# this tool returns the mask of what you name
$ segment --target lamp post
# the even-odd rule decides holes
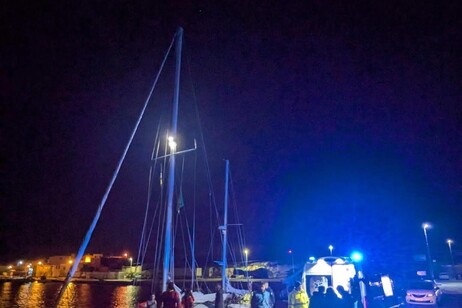
[[[456,277],[455,266],[453,255],[452,248],[452,244],[454,243],[453,240],[449,239],[446,240],[448,241],[446,241],[448,245],[449,250],[451,259],[452,269],[453,274],[454,278]]]
[[[430,273],[430,277],[433,281],[434,279],[433,266],[431,256],[429,244],[428,240],[427,229],[431,228],[431,225],[428,223],[423,223],[422,226],[424,232],[426,247],[427,260],[429,273]]]
[[[246,278],[248,281],[248,255],[249,251],[246,247],[243,252],[244,252],[245,260],[246,274]]]
[[[293,250],[291,249],[289,249],[288,252],[291,257],[292,265],[292,273],[294,273],[294,263]]]
[[[364,282],[364,276],[362,268],[363,254],[357,251],[354,251],[351,255],[350,257],[352,261],[356,264],[357,270],[357,275],[359,282],[360,292],[361,298],[361,302],[363,305],[363,307],[367,307],[367,300],[366,302],[367,291],[366,286]]]
[[[333,254],[333,248],[335,248],[331,245],[329,245],[328,248],[330,252],[330,256],[334,255]]]
[[[133,258],[131,257],[129,258],[130,264],[130,272],[132,272],[133,271],[132,266]]]

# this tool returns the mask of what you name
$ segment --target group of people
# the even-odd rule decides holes
[[[288,308],[354,308],[354,301],[351,295],[345,290],[343,286],[337,286],[337,294],[332,287],[319,286],[318,291],[314,292],[310,298],[300,282],[296,282],[293,291],[289,293],[288,300]],[[180,300],[180,294],[175,290],[173,282],[169,282],[166,290],[157,301],[154,293],[150,300],[138,304],[137,308],[193,308],[195,299],[191,290],[187,288],[182,298]],[[269,286],[268,282],[264,282],[253,287],[256,289],[252,292],[251,301],[251,308],[274,308],[275,304],[275,296],[273,291]],[[215,308],[224,308],[223,291],[220,282],[216,285]]]
[[[307,293],[302,287],[301,282],[296,282],[293,291],[289,294],[288,303],[288,308],[354,308],[354,301],[352,296],[345,290],[343,286],[337,286],[337,292],[331,287],[318,286],[318,291],[313,292],[313,294],[310,299]],[[340,295],[338,297],[337,293]]]
[[[194,302],[194,297],[192,292],[190,289],[186,289],[185,293],[180,301],[180,294],[175,290],[173,281],[167,284],[167,291],[163,292],[158,302],[156,299],[156,295],[152,293],[151,299],[147,301],[139,303],[138,304],[137,308],[193,308]]]
[[[353,298],[349,292],[347,292],[343,286],[339,285],[337,288],[337,294],[333,287],[329,287],[325,288],[324,286],[320,286],[317,291],[312,294],[310,308],[329,308],[333,307],[344,308],[354,308],[354,302]]]

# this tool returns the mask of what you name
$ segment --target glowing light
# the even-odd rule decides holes
[[[39,260],[38,265],[42,265],[42,262],[40,261]]]
[[[91,257],[90,256],[86,256],[84,262],[87,263],[91,263]]]
[[[175,151],[176,149],[177,144],[175,140],[174,141],[174,137],[170,136],[168,138],[168,143],[171,150],[171,151]]]
[[[288,251],[288,254],[292,254],[293,252],[290,248]]]
[[[22,265],[23,263],[23,261],[21,260],[19,260],[18,265]]]
[[[246,256],[249,254],[249,251],[246,247],[243,251]]]
[[[454,241],[450,239],[447,239],[446,243],[447,241],[447,245],[448,243],[450,245],[454,243]]]
[[[317,259],[313,256],[311,256],[310,258],[309,256],[309,261],[313,262]]]
[[[126,253],[124,253],[124,257],[127,258],[128,256],[128,254]]]
[[[69,260],[68,263],[71,264],[73,263],[73,260]]]
[[[331,257],[332,256],[332,252],[334,247],[331,245],[329,245],[328,248],[330,252]]]
[[[363,255],[359,252],[356,251],[351,254],[351,259],[355,262],[361,262],[363,259]]]
[[[8,269],[12,269],[12,266],[10,265],[9,264]]]
[[[430,223],[426,222],[422,224],[422,228],[424,229],[428,229],[432,228],[432,225]]]

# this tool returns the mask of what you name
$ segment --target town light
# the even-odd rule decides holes
[[[314,256],[310,256],[312,257],[309,257],[309,261],[314,262],[316,260]]]
[[[128,256],[128,254],[126,253],[124,253],[124,257],[127,258]]]
[[[38,265],[42,265],[42,262],[40,261],[39,260]]]
[[[69,260],[68,263],[71,264],[73,263],[73,260]]]
[[[294,250],[290,249],[289,248],[288,253],[291,257],[292,265],[292,273],[294,273],[294,260],[293,251]]]
[[[332,256],[333,248],[335,248],[331,245],[329,245],[328,248],[330,252],[331,257]]]

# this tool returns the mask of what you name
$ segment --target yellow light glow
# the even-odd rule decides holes
[[[84,262],[87,263],[91,263],[91,257],[90,256],[86,256]]]
[[[248,249],[244,249],[244,251],[243,251],[245,255],[248,255],[249,251]]]
[[[42,262],[40,261],[39,260],[38,265],[42,265]]]
[[[68,263],[71,264],[73,263],[73,260],[69,260]]]

